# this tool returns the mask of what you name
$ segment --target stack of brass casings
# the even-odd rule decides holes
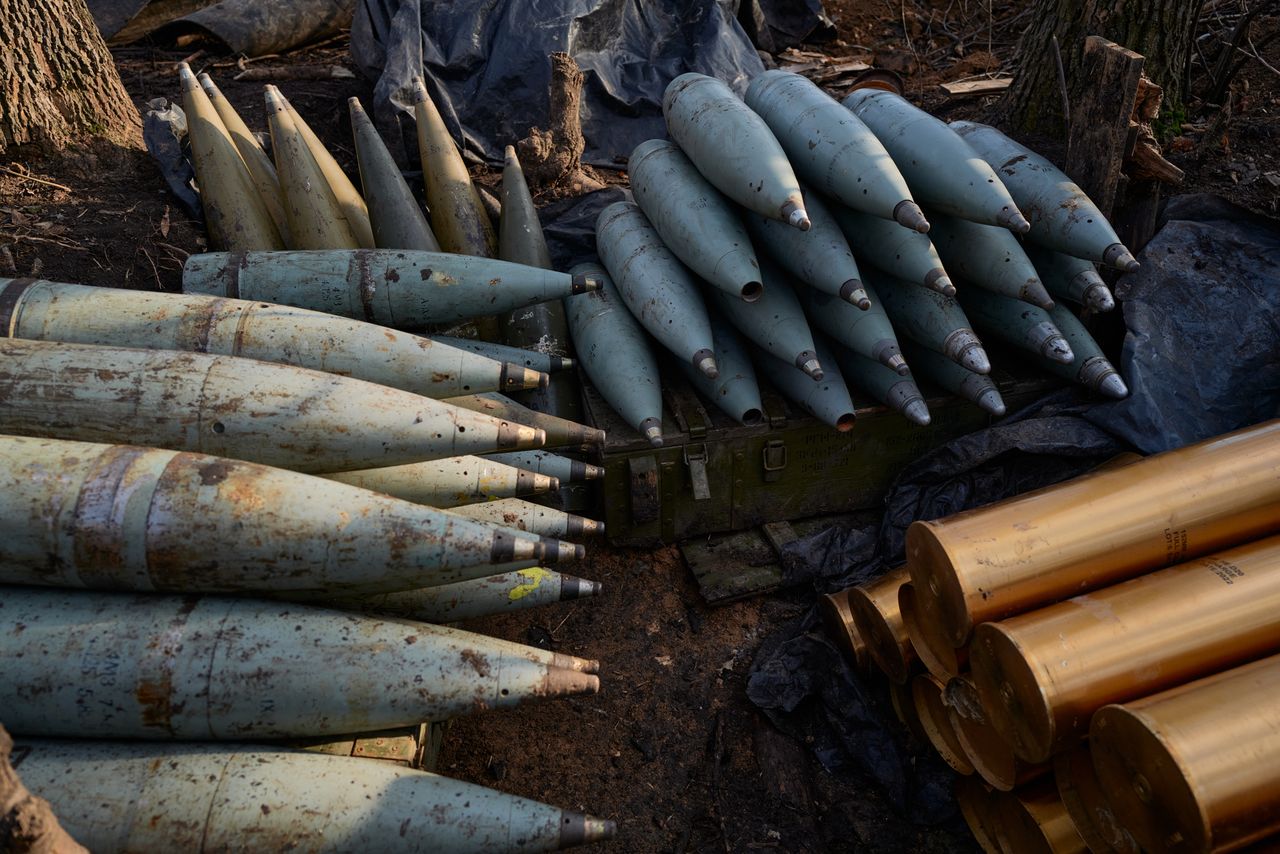
[[[895,686],[910,685],[919,730],[957,772],[982,779],[963,782],[956,794],[974,835],[986,851],[1208,852],[1245,849],[1280,833],[1280,505],[1280,421],[1273,421],[1134,462],[1131,455],[1067,483],[907,529],[907,566],[830,597],[832,604],[847,603],[848,620],[833,609],[826,625],[846,651],[858,642]]]

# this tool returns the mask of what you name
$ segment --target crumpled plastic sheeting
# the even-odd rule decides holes
[[[194,170],[184,148],[187,138],[187,121],[184,111],[177,103],[169,103],[164,97],[149,101],[143,124],[143,138],[146,146],[161,172],[168,187],[194,222],[203,230],[204,216],[199,195],[195,188],[195,177]]]
[[[563,199],[540,209],[539,216],[552,260],[554,269],[567,270],[580,263],[600,263],[595,246],[595,224],[600,212],[609,205],[619,201],[631,200],[630,193],[620,187],[608,187],[582,196]]]
[[[504,146],[523,138],[532,127],[544,125],[548,109],[549,53],[568,51],[587,74],[581,109],[587,163],[615,168],[640,141],[665,135],[660,102],[668,82],[683,72],[696,71],[724,80],[741,93],[751,78],[763,70],[762,62],[736,18],[736,0],[568,0],[554,5],[536,0],[460,0],[448,4],[418,0],[361,0],[353,22],[351,52],[363,74],[375,80],[374,111],[379,127],[387,132],[398,123],[396,113],[412,114],[410,96],[413,77],[424,74],[425,83],[452,135],[471,153],[491,162],[501,162]]]
[[[789,47],[805,43],[820,43],[836,38],[837,32],[834,22],[826,15],[822,0],[753,0],[741,4],[738,17],[749,37],[759,49],[769,53],[778,53]]]
[[[200,30],[227,44],[232,51],[252,57],[284,52],[300,46],[332,37],[351,26],[356,0],[225,0],[215,3],[210,0],[89,0],[89,8],[104,38],[118,44],[131,42],[163,29],[164,37]]]
[[[1127,332],[1119,370],[1132,391],[1129,399],[1093,406],[1088,419],[1126,439],[1146,454],[1170,450],[1280,415],[1280,223],[1258,216],[1213,195],[1191,195],[1172,198],[1164,211],[1165,224],[1139,256],[1143,268],[1120,279],[1115,295],[1122,301]]]

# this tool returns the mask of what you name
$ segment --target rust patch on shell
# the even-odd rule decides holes
[[[484,677],[488,677],[491,672],[491,666],[486,656],[473,650],[463,650],[460,654],[462,659],[474,669],[479,676]]]

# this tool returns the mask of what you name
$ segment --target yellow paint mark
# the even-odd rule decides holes
[[[523,598],[538,589],[545,580],[550,577],[551,571],[541,568],[518,569],[517,574],[526,579],[528,583],[517,585],[509,592],[509,599],[513,602]]]

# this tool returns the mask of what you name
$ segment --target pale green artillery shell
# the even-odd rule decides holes
[[[20,738],[15,755],[24,784],[51,804],[61,823],[75,839],[95,851],[234,851],[239,850],[331,852],[364,851],[392,854],[494,854],[515,850],[534,852],[552,851],[612,836],[614,825],[530,800],[390,763],[255,746],[39,740]]]
[[[1101,296],[1114,307],[1113,298],[1093,262],[1062,253],[1028,242],[1023,248],[1049,293],[1056,298],[1068,300],[1097,309],[1096,296]]]
[[[535,428],[545,432],[545,446],[550,447],[579,446],[585,444],[600,444],[604,438],[604,432],[595,428],[542,412],[535,411],[501,394],[486,391],[486,393],[462,396],[445,399],[448,404],[507,421]]]
[[[564,304],[578,359],[597,390],[628,424],[648,438],[655,432],[661,445],[662,398],[658,365],[645,332],[622,301],[616,287],[599,266],[581,264],[572,271],[600,277],[601,287],[597,291],[566,298]]]
[[[1012,345],[1040,356],[1045,356],[1045,349],[1054,338],[1061,338],[1061,333],[1047,311],[1018,300],[990,292],[980,288],[964,288],[958,293],[965,312],[984,333],[1000,339]]]
[[[516,498],[508,498],[462,506],[452,510],[455,514],[477,520],[487,521],[537,534],[541,536],[572,540],[604,532],[603,523],[540,504]]]
[[[799,369],[762,351],[757,351],[756,365],[764,376],[784,395],[814,417],[842,432],[854,428],[855,410],[840,368],[831,352],[821,343],[817,343],[817,355],[824,368],[824,378],[820,381],[815,381]]]
[[[594,693],[598,677],[556,668],[489,644],[487,637],[399,619],[376,619],[308,605],[226,597],[162,596],[12,587],[4,590],[4,620],[24,627],[0,638],[7,665],[0,698],[6,709],[6,725],[18,733],[41,736],[216,740],[321,736],[379,730],[465,714],[480,708],[508,708],[530,699]]]
[[[485,457],[467,455],[406,465],[327,474],[326,478],[413,502],[440,508],[452,508],[493,499],[535,494],[550,491],[551,479],[547,476],[525,471]]]
[[[916,384],[910,376],[903,376],[878,362],[845,348],[833,344],[830,348],[834,354],[844,378],[850,387],[857,388],[884,405],[898,412],[905,412],[909,406],[918,402],[919,406],[924,406],[924,398]]]
[[[959,362],[966,346],[976,339],[968,317],[955,298],[893,277],[882,274],[872,277],[872,287],[867,290],[873,302],[881,304],[898,332],[924,346]]]
[[[904,228],[896,223],[834,204],[830,209],[857,258],[867,264],[900,279],[931,288],[937,280],[949,276],[928,235]]]
[[[419,153],[423,172],[427,203],[433,232],[445,252],[491,258],[495,255],[497,246],[494,230],[456,145],[420,79],[415,86],[414,103]]]
[[[1101,348],[1072,310],[1063,305],[1058,305],[1048,312],[1051,321],[1067,341],[1075,358],[1069,366],[1046,359],[1041,360],[1041,366],[1052,373],[1100,392],[1100,384],[1109,376],[1119,374],[1114,366],[1105,356]]]
[[[745,220],[753,237],[777,264],[812,288],[848,300],[862,289],[861,276],[852,252],[833,215],[817,193],[807,191],[805,199],[811,226],[806,232],[751,213],[746,214]]]
[[[492,259],[453,254],[396,250],[333,250],[266,253],[206,253],[190,256],[183,269],[183,291],[293,305],[402,329],[421,329],[431,324],[452,323],[590,290],[592,283],[576,280],[565,274]]]
[[[596,223],[597,251],[632,314],[656,340],[682,360],[695,365],[712,353],[712,337],[707,311],[695,279],[670,251],[637,205],[630,202],[617,202],[601,210]]]
[[[492,565],[545,557],[546,550],[522,531],[507,530],[350,486],[267,466],[204,455],[138,447],[6,436],[0,438],[0,583],[144,591],[225,592],[324,590],[396,591],[481,577],[499,571]]]
[[[866,357],[883,363],[900,354],[900,349],[893,326],[875,292],[863,282],[872,306],[865,311],[832,294],[801,286],[795,292],[813,324],[840,344]]]
[[[9,339],[0,340],[0,389],[6,404],[0,408],[0,433],[114,443],[123,437],[139,444],[213,454],[304,471],[338,471],[380,467],[480,452],[538,447],[544,438],[538,431],[418,395],[348,377],[238,357]]]
[[[709,290],[709,301],[744,337],[774,356],[798,368],[816,358],[814,340],[805,313],[786,273],[770,259],[761,259],[761,271],[765,287],[760,299],[749,303],[714,289]]]
[[[522,366],[505,363],[437,341],[330,314],[288,306],[212,296],[133,291],[27,279],[0,279],[0,335],[16,338],[111,346],[190,351],[276,362],[351,377],[435,398],[485,391],[504,391],[536,383],[537,375]]]
[[[997,386],[990,376],[970,371],[943,355],[906,338],[903,342],[903,352],[911,367],[914,376],[930,380],[953,394],[979,404],[988,411],[998,415],[1004,415],[1004,403]]]
[[[1106,218],[1082,189],[1065,174],[1044,157],[1011,139],[993,127],[973,122],[954,122],[949,126],[981,157],[993,168],[1031,225],[1026,238],[1056,251],[1101,262],[1108,262],[1107,250],[1121,241]]]
[[[691,71],[673,79],[664,93],[663,112],[669,134],[707,180],[732,200],[752,211],[788,222],[793,211],[805,209],[799,184],[784,151],[767,124],[721,81]]]
[[[916,201],[927,207],[977,222],[1009,227],[1018,213],[1018,207],[992,168],[958,135],[943,122],[894,93],[876,89],[858,89],[848,95],[842,103],[864,122],[881,141],[907,182]]]
[[[441,248],[432,231],[423,211],[373,124],[356,98],[350,98],[348,104],[362,188],[374,246],[380,248],[437,251]]]
[[[780,70],[768,70],[753,79],[744,96],[745,103],[765,120],[782,146],[801,180],[850,207],[892,222],[898,204],[913,200],[907,183],[880,141],[863,122],[802,75]],[[811,194],[805,193],[806,206],[813,218]]]
[[[732,324],[717,314],[710,318],[714,341],[714,353],[720,376],[713,380],[687,364],[682,365],[685,374],[699,391],[733,419],[747,426],[763,424],[764,410],[759,387],[748,347]]]
[[[962,285],[979,287],[1044,308],[1051,305],[1052,301],[1035,268],[1012,232],[1005,228],[987,225],[931,212],[930,221],[932,226],[929,237],[943,261],[946,269]]]
[[[458,338],[440,335],[429,335],[428,339],[478,354],[494,360],[520,365],[544,373],[563,371],[573,367],[573,360],[538,351],[473,339]]]
[[[549,451],[532,450],[486,454],[488,458],[520,468],[558,478],[562,485],[569,483],[597,479],[603,476],[603,472],[596,466]]]
[[[653,139],[641,143],[633,150],[628,161],[628,172],[636,201],[671,252],[701,278],[732,296],[749,300],[757,299],[763,285],[755,251],[735,207],[709,183],[676,145],[666,140]]]

